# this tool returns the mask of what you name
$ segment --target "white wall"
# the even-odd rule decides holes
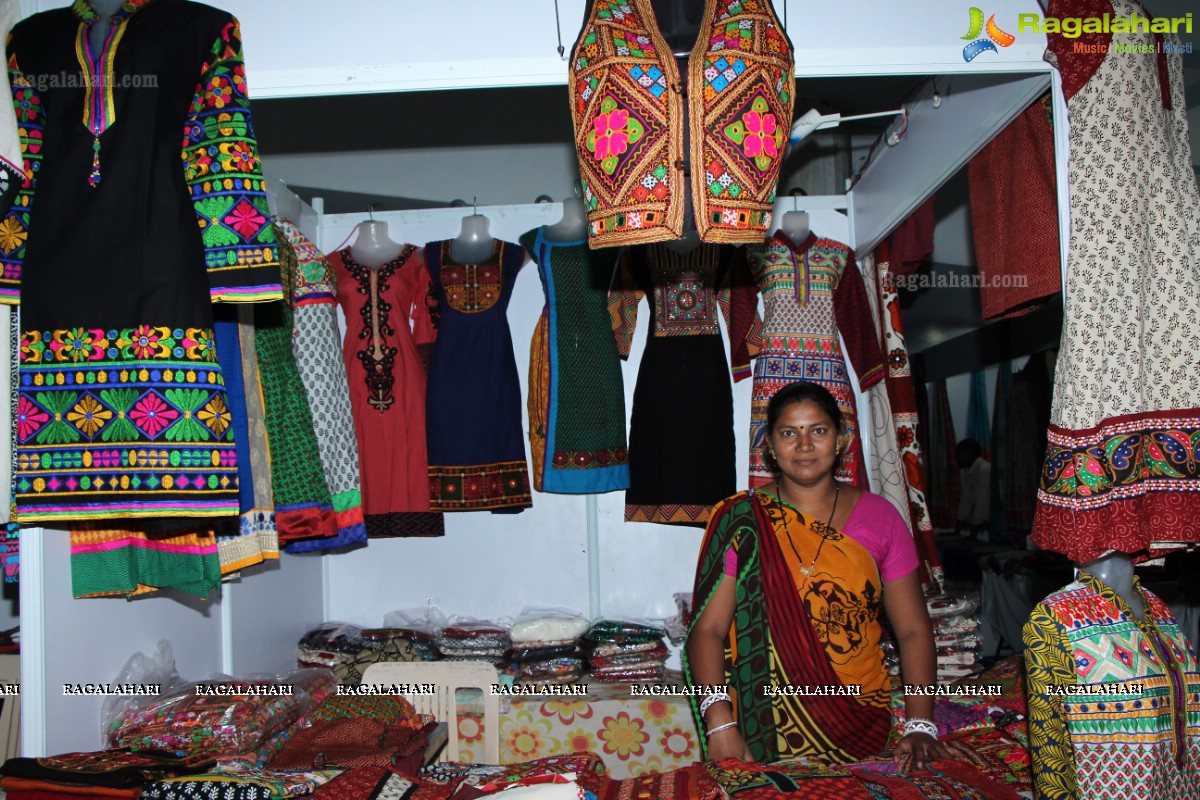
[[[458,198],[470,203],[475,195],[482,206],[531,203],[542,193],[559,200],[571,195],[573,182],[578,176],[578,162],[572,144],[557,145],[521,145],[488,147],[419,149],[346,153],[329,153],[269,156],[264,158],[264,168],[268,174],[282,179],[292,186],[320,187],[327,190],[422,199],[447,204]]]

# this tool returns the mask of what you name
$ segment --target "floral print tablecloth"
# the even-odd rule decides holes
[[[601,755],[612,778],[619,779],[667,771],[687,766],[701,759],[700,746],[687,698],[633,696],[628,684],[589,684],[587,697],[514,697],[502,706],[500,725],[500,763],[508,764],[579,751],[591,751]],[[461,762],[476,762],[483,756],[483,720],[476,710],[460,707],[458,730]]]

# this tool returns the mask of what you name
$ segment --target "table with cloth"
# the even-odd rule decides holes
[[[633,696],[630,684],[589,682],[586,696],[513,696],[502,700],[499,734],[501,764],[509,764],[573,752],[590,751],[601,755],[612,777],[617,779],[657,772],[664,772],[692,764],[701,758],[700,744],[686,696]],[[475,762],[483,759],[484,723],[477,703],[464,692],[460,694],[458,730],[461,762]]]

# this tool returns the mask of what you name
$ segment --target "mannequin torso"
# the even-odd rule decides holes
[[[473,214],[463,217],[459,236],[454,239],[450,246],[450,256],[459,263],[470,264],[481,262],[491,254],[494,247],[494,240],[489,231],[490,223],[488,217],[478,214]]]
[[[1129,606],[1135,617],[1139,620],[1144,619],[1144,605],[1140,594],[1133,586],[1133,564],[1128,554],[1113,551],[1091,562],[1077,565],[1078,569],[1088,573],[1111,587]]]
[[[373,220],[358,224],[358,235],[351,248],[351,254],[356,263],[371,268],[375,268],[396,259],[403,251],[406,246],[389,239],[387,222]]]
[[[810,222],[808,213],[801,211],[790,211],[784,213],[780,222],[779,229],[794,243],[798,245],[806,240],[810,232]]]
[[[547,240],[555,242],[573,242],[582,240],[587,238],[588,222],[585,208],[582,199],[578,197],[572,197],[562,200],[563,216],[558,222],[544,227],[544,235]]]

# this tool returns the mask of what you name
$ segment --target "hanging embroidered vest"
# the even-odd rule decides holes
[[[683,88],[674,56],[658,30],[650,0],[596,0],[574,50],[570,69],[571,107],[592,248],[678,239],[682,233],[685,205]],[[761,243],[771,222],[771,210],[792,117],[794,76],[793,50],[769,0],[706,0],[706,11],[688,65],[690,165],[696,228],[704,242]]]

